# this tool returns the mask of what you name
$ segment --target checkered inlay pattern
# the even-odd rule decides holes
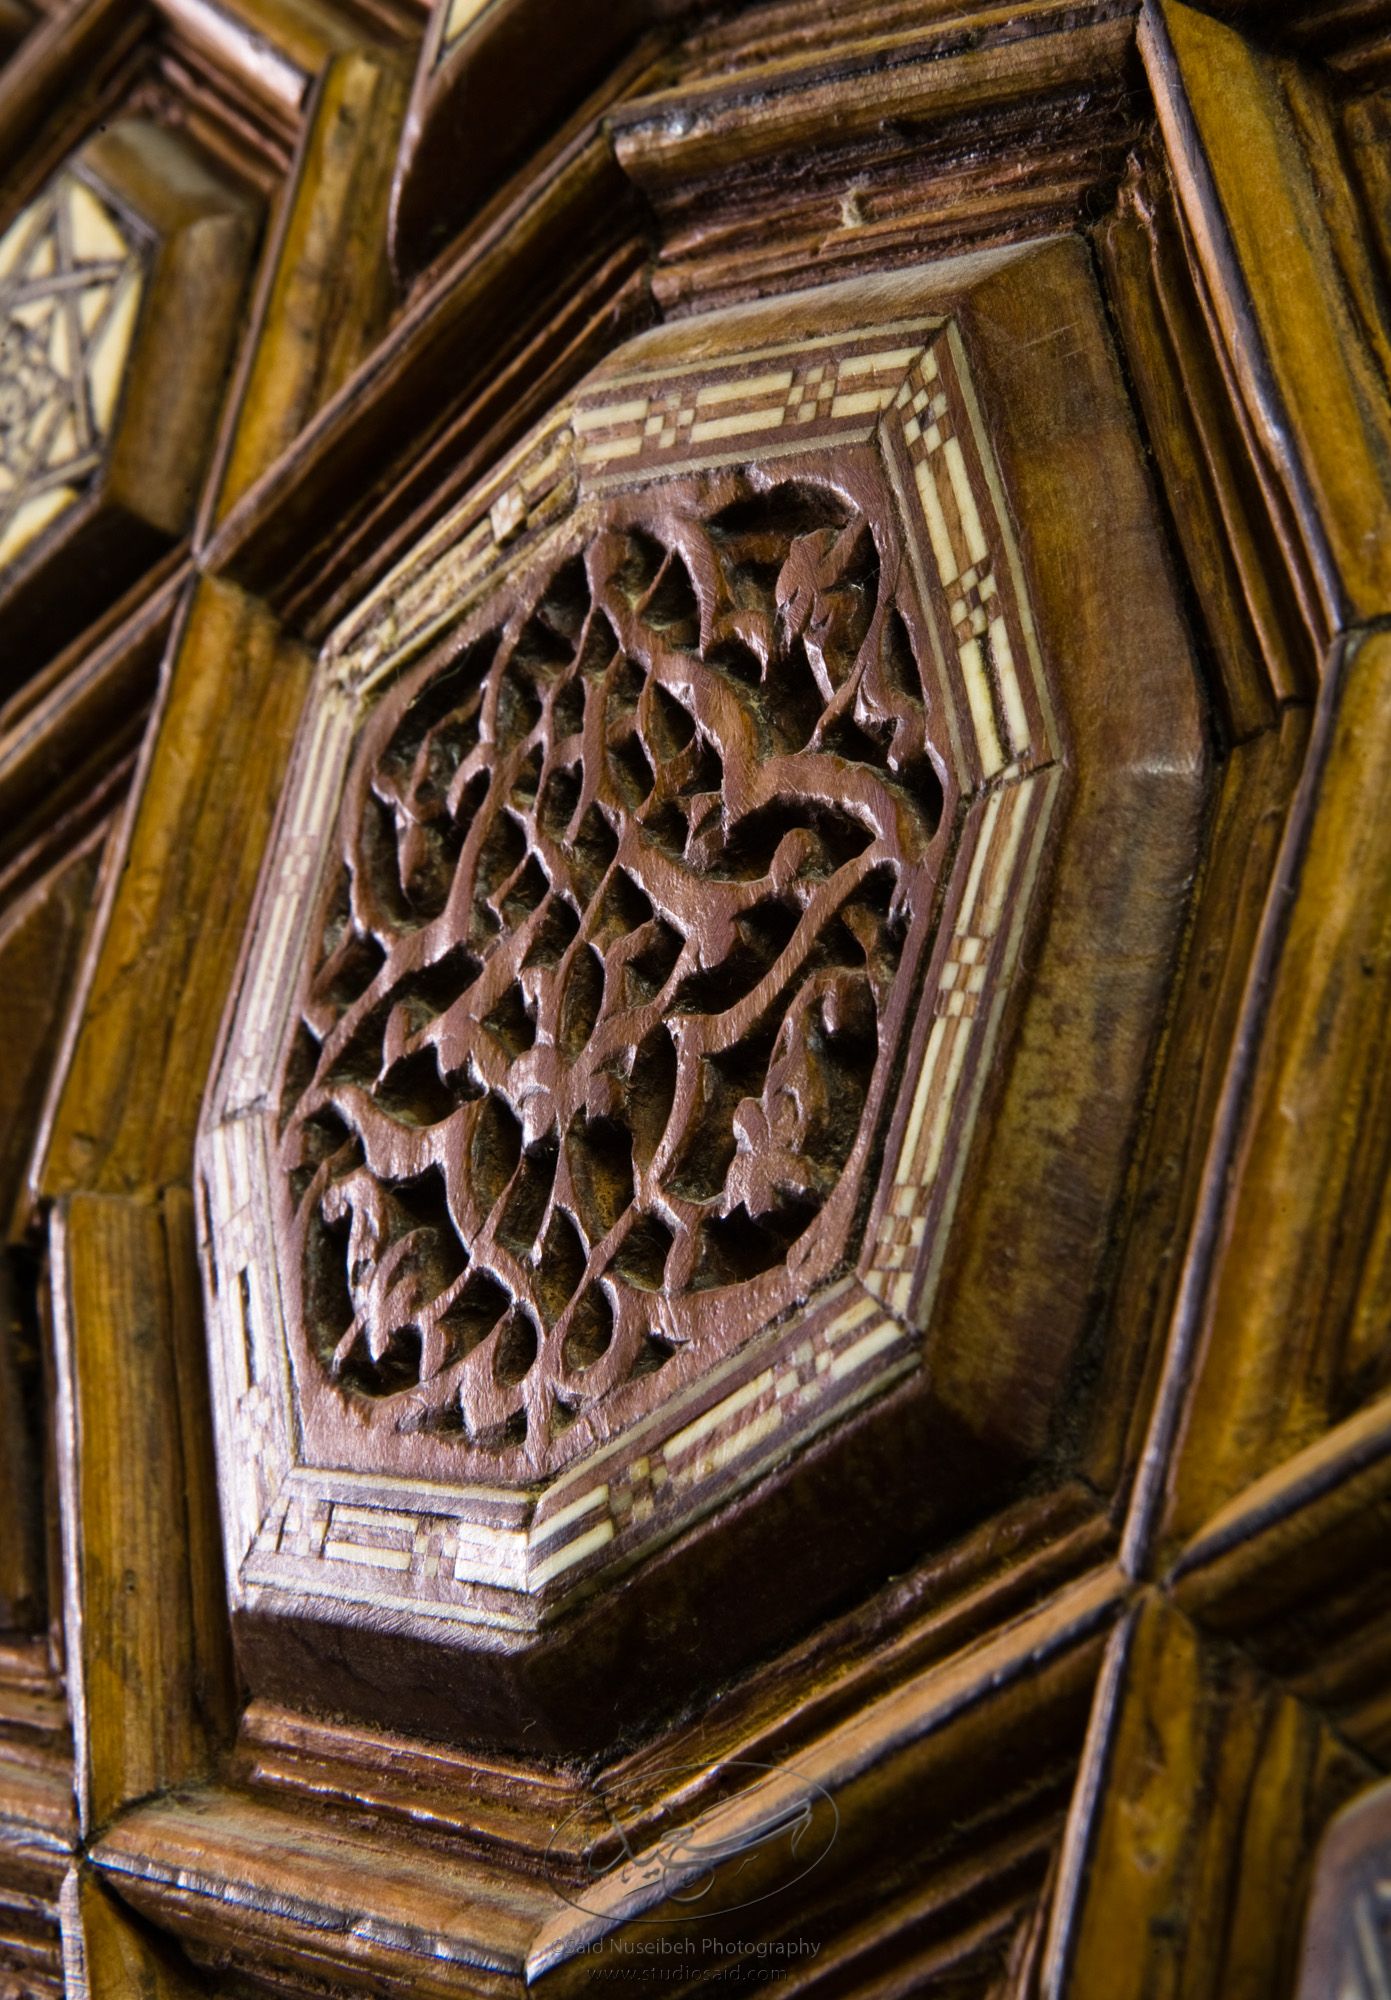
[[[521,553],[563,516],[574,500],[573,436],[563,416],[555,419],[500,467],[479,493],[447,516],[416,551],[398,566],[331,638],[324,657],[346,688],[360,692],[424,647]]]
[[[986,800],[973,834],[964,893],[955,911],[909,1068],[914,1081],[900,1137],[892,1187],[876,1224],[864,1269],[866,1286],[894,1311],[921,1321],[924,1263],[933,1242],[940,1240],[942,1207],[950,1203],[961,1166],[961,1147],[949,1142],[954,1118],[967,1123],[987,1067],[996,1009],[989,1002],[1003,990],[1016,950],[1025,902],[1017,891],[1047,820],[1054,789],[1051,772],[997,789]]]
[[[953,937],[940,972],[933,1004],[935,1014],[951,1017],[973,1017],[985,985],[987,955],[992,941],[976,932]]]
[[[598,385],[578,403],[574,419],[579,465],[590,479],[629,478],[656,463],[665,470],[744,456],[748,451],[786,449],[806,435],[822,436],[830,428],[867,436],[895,398],[906,367],[921,350],[921,336],[932,329],[926,322],[917,338],[878,345],[865,340],[835,352],[808,345],[768,352],[737,369],[684,372],[669,379],[617,378]]]
[[[927,544],[947,614],[982,773],[988,779],[1027,755],[1032,733],[1018,668],[1020,636],[1010,630],[1015,621],[1000,585],[1001,532],[988,484],[974,468],[975,441],[962,430],[958,409],[959,387],[949,342],[941,338],[914,363],[893,401],[927,530]]]
[[[669,1433],[610,1470],[606,1479],[568,1503],[559,1520],[542,1520],[529,1531],[306,1493],[301,1485],[282,1495],[264,1523],[249,1565],[255,1581],[273,1582],[280,1564],[294,1565],[294,1588],[328,1596],[360,1597],[367,1577],[384,1598],[408,1594],[449,1608],[465,1622],[496,1622],[467,1598],[470,1585],[510,1588],[586,1575],[597,1565],[662,1533],[666,1521],[684,1514],[693,1492],[723,1493],[763,1462],[792,1428],[804,1438],[806,1415],[814,1409],[824,1423],[886,1382],[884,1371],[867,1365],[891,1352],[890,1378],[910,1364],[915,1348],[909,1331],[858,1285],[844,1280],[801,1323],[786,1330],[766,1366],[737,1369],[723,1396],[691,1417],[673,1413]]]

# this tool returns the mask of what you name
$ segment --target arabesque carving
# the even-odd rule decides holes
[[[870,520],[831,484],[724,474],[688,479],[660,496],[617,501],[479,612],[459,645],[406,675],[376,709],[358,747],[338,825],[342,862],[325,888],[283,1095],[288,1274],[311,1353],[373,1420],[554,1460],[574,1419],[691,1346],[728,1353],[834,1273],[853,1249],[895,1049],[884,1026],[912,912],[931,896],[942,795],[919,666]]]

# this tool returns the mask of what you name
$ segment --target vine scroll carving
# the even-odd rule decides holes
[[[338,828],[342,861],[326,888],[286,1083],[283,1151],[293,1289],[316,1356],[346,1395],[374,1401],[373,1420],[450,1434],[477,1448],[522,1445],[538,1467],[563,1458],[571,1425],[624,1392],[625,1413],[663,1391],[656,1378],[678,1351],[728,1352],[836,1271],[860,1226],[898,1028],[891,1003],[913,917],[931,904],[943,792],[922,677],[873,524],[830,483],[721,474],[686,481],[647,503],[610,503],[599,525],[555,552],[474,621],[463,643],[407,675],[376,710],[353,763]]]

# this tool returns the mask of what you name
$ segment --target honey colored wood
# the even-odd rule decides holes
[[[1389,878],[1378,834],[1385,640],[1376,634],[1346,640],[1332,669],[1337,698],[1326,689],[1266,915],[1248,1007],[1261,1023],[1248,1100],[1233,1140],[1237,1176],[1192,1357],[1193,1379],[1162,1506],[1164,1538],[1186,1538],[1246,1483],[1312,1441],[1377,1381],[1347,1375],[1341,1347],[1385,1171],[1379,1149],[1383,1006]],[[1282,1329],[1278,1347],[1267,1336],[1272,1324]]]
[[[1219,311],[1222,334],[1261,441],[1301,520],[1311,575],[1330,627],[1383,613],[1388,599],[1384,523],[1391,458],[1385,391],[1388,351],[1379,315],[1357,309],[1377,284],[1361,233],[1343,211],[1356,199],[1330,157],[1335,135],[1317,84],[1287,71],[1235,31],[1176,1],[1148,10],[1140,36],[1181,201]],[[1278,236],[1265,225],[1273,190],[1289,220]]]
[[[11,1212],[21,1202],[30,1135],[38,1121],[48,1077],[54,1064],[63,1011],[77,967],[97,879],[101,847],[110,829],[101,823],[53,874],[39,881],[11,909],[0,933],[0,1033],[7,1051],[3,1116],[6,1143],[0,1153],[0,1203]]]
[[[1387,1650],[1391,1637],[1383,1566],[1378,1558],[1384,1535],[1388,1404],[1383,1397],[1253,1484],[1209,1522],[1174,1564],[1174,1596],[1193,1618],[1215,1633],[1240,1636],[1245,1649],[1285,1685],[1330,1718],[1347,1741],[1381,1764],[1391,1740],[1391,1705],[1387,1690]]]
[[[313,100],[293,178],[282,194],[282,211],[254,320],[260,334],[249,346],[224,468],[215,483],[215,519],[229,511],[274,458],[287,447],[382,332],[389,304],[389,279],[379,256],[391,175],[405,102],[405,83],[390,61],[368,51],[351,49],[334,53],[315,74]]]
[[[1123,1256],[1114,1309],[1117,1325],[1135,1330],[1131,1339],[1107,1352],[1097,1397],[1102,1418],[1090,1475],[1108,1487],[1135,1465],[1140,1455],[1139,1413],[1150,1411],[1163,1362],[1164,1336],[1181,1290],[1183,1249],[1203,1198],[1207,1143],[1217,1118],[1228,1058],[1244,1000],[1250,962],[1273,877],[1285,818],[1307,748],[1309,715],[1302,706],[1285,710],[1280,725],[1230,749],[1212,812],[1202,883],[1185,943],[1181,984],[1168,1024],[1153,1127],[1144,1155],[1135,1162],[1135,1222]]]
[[[1295,1957],[1312,1844],[1337,1808],[1372,1778],[1372,1766],[1348,1750],[1318,1714],[1260,1678],[1241,1654],[1204,1643],[1185,1619],[1157,1597],[1145,1597],[1113,1640],[1095,1714],[1087,1761],[1103,1785],[1086,1845],[1072,1843],[1063,1860],[1043,1989],[1108,1999],[1167,1990],[1253,2000],[1278,1989]]]
[[[1002,1523],[964,1538],[948,1555],[920,1566],[783,1658],[778,1672],[727,1692],[713,1712],[693,1717],[608,1766],[605,1781],[621,1785],[639,1824],[656,1830],[664,1813],[671,1766],[686,1771],[684,1790],[694,1805],[719,1797],[721,1763],[729,1759],[767,1763],[798,1752],[807,1740],[886,1691],[905,1675],[945,1663],[974,1645],[998,1625],[1102,1565],[1115,1546],[1114,1534],[1083,1488],[1075,1485],[1043,1500],[1022,1502]],[[606,1824],[598,1798],[579,1771],[420,1745],[254,1703],[245,1711],[236,1764],[247,1785],[269,1795],[292,1798],[311,1778],[326,1803],[368,1802],[390,1820],[459,1834],[481,1833],[533,1864],[558,1847],[575,1867]],[[807,1684],[812,1660],[822,1669],[814,1687]],[[786,1691],[793,1685],[803,1690],[790,1706]]]
[[[979,1435],[1045,1436],[1045,1385],[1074,1366],[1082,1304],[1055,1260],[1064,1237],[1078,1246],[1066,1265],[1080,1285],[1101,1237],[1109,1228],[1137,1131],[1121,1105],[1151,1064],[1161,999],[1172,977],[1206,810],[1208,769],[1193,662],[1176,617],[1154,527],[1151,496],[1137,477],[1111,386],[1113,362],[1074,304],[1062,305],[1062,259],[1050,270],[1056,304],[1023,314],[1020,294],[999,278],[984,286],[976,340],[1012,368],[1039,370],[1039,415],[1019,441],[1002,439],[1002,476],[1027,527],[1025,548],[1037,581],[1039,626],[1070,665],[1095,660],[1097,694],[1079,685],[1065,723],[1080,783],[1065,809],[1082,834],[1050,884],[1046,935],[1035,943],[1036,980],[1011,1055],[1000,1116],[1031,1136],[1035,1165],[1016,1185],[992,1174],[974,1193],[956,1257],[959,1310],[970,1323],[991,1325],[989,1342],[939,1356],[937,1380],[945,1399],[966,1406]],[[1116,538],[1097,532],[1091,547],[1104,583],[1097,593],[1052,592],[1070,574],[1063,539],[1050,543],[1050,529],[1063,521],[1063,496],[1090,488]],[[1125,686],[1099,690],[1117,650],[1137,662]],[[1060,1206],[1051,1224],[1034,1236],[1025,1217],[1056,1197]],[[1141,860],[1140,826],[1159,835]]]
[[[129,1801],[201,1774],[223,1715],[225,1672],[207,1654],[221,1640],[213,1611],[215,1582],[200,1521],[189,1532],[188,1471],[202,1443],[191,1398],[181,1398],[179,1344],[188,1338],[186,1265],[191,1248],[188,1210],[139,1198],[82,1193],[65,1202],[53,1237],[59,1272],[56,1321],[59,1411],[65,1468],[65,1621],[77,1735],[75,1781],[82,1826],[90,1834]],[[136,1483],[128,1477],[129,1454],[153,1474]]]
[[[219,220],[166,312],[164,359],[132,376],[123,490],[147,487],[156,530],[123,570],[53,566],[52,621],[0,661],[0,1198],[9,1227],[0,1318],[0,1997],[560,1994],[670,1988],[629,1945],[704,1936],[691,1988],[883,2000],[1287,2000],[1381,1993],[1391,1618],[1386,1566],[1391,1208],[1385,1089],[1384,621],[1391,422],[1386,143],[1391,26],[1383,0],[1021,0],[782,0],[561,10],[530,0],[0,0],[0,225],[92,146],[166,242],[208,195]],[[609,537],[628,567],[588,594],[676,704],[743,672],[765,598],[775,676],[801,653],[823,708],[861,684],[833,804],[905,781],[887,749],[906,712],[844,637],[883,600],[907,604],[945,853],[1051,786],[1008,953],[957,920],[961,882],[913,877],[925,943],[866,1158],[887,1163],[850,1223],[873,1354],[725,1314],[714,1388],[677,1348],[734,1293],[653,1281],[671,1356],[574,1419],[608,1456],[580,1482],[552,1437],[498,1486],[483,1416],[545,1418],[515,1361],[468,1404],[411,1383],[434,1428],[395,1430],[394,1378],[369,1411],[361,1378],[401,1350],[431,1299],[389,1295],[368,1198],[337,1252],[365,1317],[290,1341],[299,1247],[255,1230],[312,1110],[279,1071],[259,973],[283,951],[286,1001],[346,971],[296,876],[344,853],[395,913],[377,940],[404,988],[439,940],[419,895],[460,647],[509,629],[479,688],[519,675],[553,706],[583,680],[553,578]],[[744,759],[717,795],[649,691],[640,728],[593,724],[581,747],[614,811],[613,751],[639,739],[663,804],[718,797],[674,903],[706,984],[727,962],[700,867],[740,859],[735,795],[786,773],[787,752]],[[736,1185],[768,1214],[836,1151],[814,1080],[840,1028],[777,1021],[778,1077],[798,1079],[800,1126],[756,1049],[725,1122],[802,1136],[743,1153]],[[478,1053],[428,1078],[347,1077],[428,1151],[442,1092],[523,1094],[469,1008],[448,1031],[409,1009],[384,1036]],[[539,1310],[553,1386],[618,1361],[565,1361],[564,1232],[461,1214],[461,1241],[483,1265],[512,1231],[511,1306]],[[305,803],[312,727],[331,711],[362,739],[424,689],[440,709],[405,759],[365,752],[355,821]],[[566,1007],[519,861],[497,955],[537,1005],[537,1072]],[[874,540],[877,575],[804,518],[775,556],[750,548],[751,504],[808,484]],[[931,1064],[975,1007],[994,1023],[978,1094],[951,1098]],[[850,1390],[815,1436],[783,1418],[801,1370]],[[517,752],[491,810],[529,840],[546,813]],[[808,1838],[839,1816],[810,1873],[767,1814],[799,1782]],[[700,570],[706,616],[683,628],[673,548]],[[778,984],[765,940],[740,1047]],[[651,1471],[653,1546],[623,1539]],[[912,1352],[911,1369],[871,1395],[872,1361]],[[678,1093],[688,1125],[714,1095],[694,1071]],[[617,983],[637,945],[609,939],[600,971]],[[382,1213],[408,1197],[379,1152]],[[899,355],[886,406],[869,353]],[[275,1166],[244,1166],[260,1120]],[[844,938],[816,979],[856,969]],[[951,1158],[956,1222],[931,1173]]]
[[[303,686],[305,656],[280,640],[268,615],[234,588],[208,580],[199,585],[173,642],[173,663],[148,756],[169,778],[146,788],[122,846],[103,942],[91,966],[84,1017],[34,1180],[41,1200],[72,1191],[123,1193],[174,1186],[188,1171],[198,1073],[210,1056],[219,1004],[235,955]],[[243,748],[261,763],[259,783],[247,771],[234,791],[208,786],[207,763],[240,762]],[[123,1054],[150,1036],[158,1071],[135,1075]],[[210,986],[201,989],[184,952],[191,931],[208,957]]]
[[[278,603],[287,595],[320,639],[329,623],[325,600],[343,617],[360,599],[364,583],[383,574],[425,528],[619,335],[648,317],[640,220],[601,127],[609,93],[601,93],[544,152],[533,174],[500,191],[438,274],[399,314],[371,355],[229,514],[206,550],[206,563]],[[579,253],[575,298],[556,307],[550,284],[557,260]]]
[[[1215,652],[1218,678],[1213,690],[1228,734],[1237,743],[1273,725],[1279,702],[1308,697],[1317,682],[1317,660],[1300,629],[1300,611],[1281,562],[1271,556],[1272,521],[1243,450],[1224,375],[1205,338],[1203,291],[1185,253],[1187,245],[1161,166],[1130,176],[1098,236],[1149,440],[1162,470],[1161,485]]]
[[[101,1994],[123,1992],[154,2000],[190,2000],[203,1989],[186,1964],[181,1965],[175,1952],[139,1926],[94,1873],[84,1866],[71,1871],[65,1882],[62,1896],[64,1993],[92,2000]]]

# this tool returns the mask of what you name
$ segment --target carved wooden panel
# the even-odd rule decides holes
[[[0,1198],[0,1996],[586,1995],[613,1986],[985,2000],[1279,2000],[1386,1984],[1382,1776],[1391,1748],[1391,1594],[1382,1545],[1391,1483],[1387,748],[1391,35],[1379,0],[1041,0],[1005,9],[899,0],[632,0],[571,12],[535,0],[0,0]]]
[[[1095,664],[1064,605],[1041,631],[997,440],[1035,428],[1050,371],[992,379],[993,437],[970,356],[980,292],[1013,296],[1043,343],[1064,303],[1090,344],[1098,437],[1138,537],[1154,529],[1086,274],[1062,246],[879,287],[872,321],[856,288],[750,313],[634,343],[580,390],[327,644],[271,858],[204,1146],[213,1347],[229,1482],[228,1559],[267,1692],[290,1685],[274,1631],[308,1614],[348,1626],[354,1653],[381,1653],[379,1607],[426,1645],[488,1640],[482,1682],[499,1681],[498,1639],[566,1655],[571,1733],[624,1699],[557,1616],[654,1553],[695,1592],[727,1561],[723,1535],[691,1532],[748,1488],[811,1443],[876,1477],[902,1536],[963,1511],[950,1481],[921,1477],[905,1440],[922,1437],[942,1460],[975,1448],[981,1497],[1004,1488],[1049,1432],[1044,1379],[1024,1427],[986,1386],[1007,1372],[1011,1282],[961,1269],[955,1220],[969,1164],[1032,1229],[1015,1250],[1097,1259],[1120,1186],[1125,1109],[1097,1147],[1092,1214],[1076,1182],[1050,1198],[989,1081],[1003,1067],[1030,1094],[1062,1057],[1032,1039],[1020,996],[1051,950],[1039,937],[1042,888],[1085,870],[1095,907],[1191,869],[1204,774],[1190,670],[1161,573],[1142,613],[1147,719],[1127,738],[1063,720]],[[1127,1011],[1106,1048],[1107,1089],[1138,1097],[1178,935],[1172,917],[1112,919],[1072,1002]],[[802,1599],[738,1605],[744,1645],[807,1616]],[[511,1694],[479,1688],[472,1727],[511,1732]],[[856,1552],[830,1541],[810,1602],[854,1571]],[[1052,1385],[1061,1394],[1080,1325],[1057,1314]],[[703,1661],[697,1647],[641,1697],[667,1701]],[[783,1534],[751,1506],[743,1533],[773,1562]],[[975,1298],[983,1287],[996,1323],[987,1360]],[[1128,775],[1163,744],[1168,776]],[[1043,1159],[1067,1145],[1035,1119]]]

